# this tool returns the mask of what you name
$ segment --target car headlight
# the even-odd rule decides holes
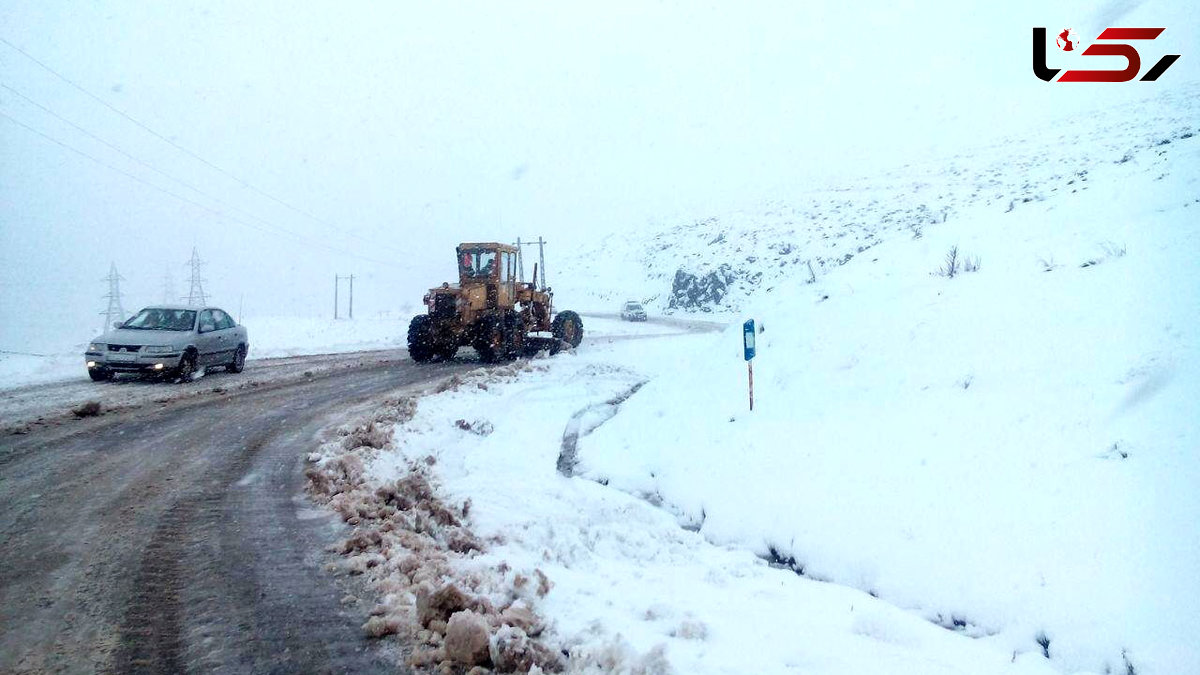
[[[89,352],[103,352],[106,348],[107,345],[103,343],[90,343],[87,350]]]
[[[149,345],[144,348],[145,352],[151,354],[156,354],[169,353],[179,351],[176,347],[169,345]]]

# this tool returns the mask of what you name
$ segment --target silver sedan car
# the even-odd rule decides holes
[[[223,366],[228,372],[242,372],[249,345],[246,327],[237,325],[227,313],[216,307],[156,306],[144,308],[126,322],[114,324],[114,329],[96,338],[89,344],[85,357],[88,373],[93,381],[109,380],[115,373],[137,373],[170,375],[183,381],[190,380],[199,369],[214,366]]]

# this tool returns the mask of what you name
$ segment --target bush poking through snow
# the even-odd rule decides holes
[[[1048,659],[1050,658],[1049,648],[1051,641],[1045,632],[1040,632],[1035,636],[1035,640],[1041,648],[1044,657]]]
[[[960,273],[971,272],[977,272],[980,268],[980,259],[977,257],[972,258],[970,257],[960,256],[958,246],[954,246],[947,252],[944,263],[934,274],[940,276],[952,279]]]
[[[1126,248],[1123,244],[1119,246],[1112,242],[1104,242],[1099,245],[1103,255],[1085,260],[1079,267],[1086,268],[1098,265],[1107,260],[1126,256]]]
[[[100,401],[89,401],[71,410],[72,412],[77,418],[91,417],[100,415],[102,408]]]

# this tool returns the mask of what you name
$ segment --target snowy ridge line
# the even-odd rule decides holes
[[[1150,169],[1162,165],[1161,147],[1195,138],[1200,129],[1194,122],[1198,87],[1160,95],[1152,99],[1159,105],[1132,121],[1132,105],[1007,139],[1004,143],[974,148],[947,158],[915,162],[840,185],[764,198],[759,204],[728,213],[644,228],[635,234],[610,235],[594,245],[598,255],[580,255],[583,284],[559,283],[559,292],[576,304],[612,304],[634,297],[661,312],[741,311],[748,303],[801,278],[813,283],[855,258],[870,254],[881,243],[922,236],[945,228],[947,222],[1000,211],[1011,212],[1037,202],[1053,201],[1091,189],[1091,175],[1098,167],[1135,161]]]

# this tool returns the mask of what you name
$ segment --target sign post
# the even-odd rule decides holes
[[[753,372],[752,361],[756,354],[755,337],[756,331],[755,326],[755,322],[752,318],[744,322],[743,330],[744,344],[744,356],[748,369],[749,399],[750,410],[753,411],[754,405]]]

